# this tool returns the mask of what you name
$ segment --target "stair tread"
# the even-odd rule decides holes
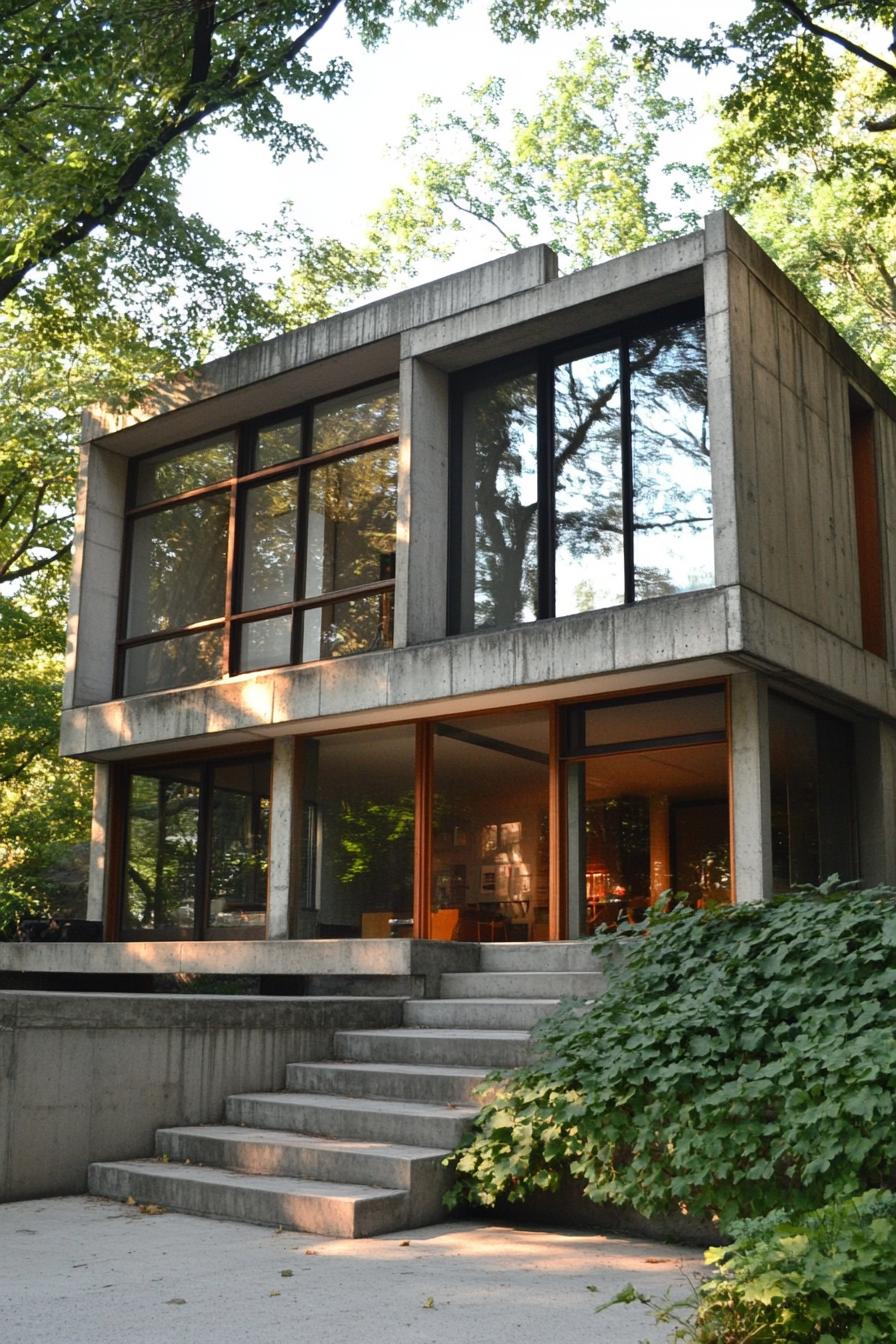
[[[406,1193],[385,1187],[321,1181],[306,1178],[256,1175],[230,1169],[162,1161],[152,1160],[95,1163],[95,1167],[105,1170],[112,1169],[136,1175],[147,1176],[164,1183],[183,1180],[202,1185],[226,1185],[287,1195],[313,1197],[356,1202],[361,1200],[394,1197],[397,1202],[405,1200]]]
[[[438,1065],[426,1063],[412,1064],[394,1062],[337,1060],[303,1062],[292,1064],[287,1067],[306,1069],[322,1068],[330,1070],[336,1069],[358,1073],[369,1073],[408,1076],[424,1075],[429,1076],[485,1079],[488,1075],[491,1069],[464,1065]]]
[[[329,1109],[346,1109],[354,1111],[425,1117],[432,1116],[438,1117],[477,1115],[480,1107],[466,1104],[412,1102],[377,1098],[359,1098],[321,1093],[281,1092],[276,1093],[245,1093],[235,1096],[233,1100],[269,1103],[273,1102],[291,1106],[311,1106]]]
[[[373,1140],[327,1138],[323,1136],[299,1134],[291,1131],[245,1127],[240,1125],[207,1125],[203,1126],[169,1126],[157,1131],[159,1136],[174,1135],[202,1138],[213,1137],[228,1141],[252,1144],[279,1145],[295,1149],[310,1149],[353,1154],[361,1153],[405,1160],[419,1158],[438,1158],[447,1154],[450,1149],[397,1144]]]
[[[446,1040],[507,1041],[517,1042],[529,1039],[530,1034],[528,1030],[504,1029],[486,1029],[455,1027],[399,1027],[390,1029],[339,1031],[335,1033],[336,1037],[349,1036],[355,1038],[396,1039],[442,1039]]]

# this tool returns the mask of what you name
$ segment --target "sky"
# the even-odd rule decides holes
[[[460,103],[464,88],[495,74],[505,79],[509,104],[527,106],[560,60],[570,58],[592,33],[586,26],[568,34],[547,30],[536,43],[502,44],[490,31],[485,0],[471,0],[456,19],[429,29],[421,25],[397,24],[388,43],[370,53],[348,37],[338,14],[314,41],[315,64],[337,54],[349,57],[355,73],[349,91],[328,104],[322,100],[295,100],[295,115],[311,124],[328,149],[322,159],[310,164],[297,153],[276,167],[262,144],[244,142],[225,130],[207,139],[205,154],[194,154],[184,182],[182,197],[185,207],[203,215],[224,233],[262,228],[275,217],[280,201],[291,199],[301,222],[315,231],[353,240],[360,235],[365,217],[401,177],[394,152],[422,95],[439,94],[451,107]],[[749,8],[745,0],[691,0],[677,8],[651,0],[617,0],[615,11],[619,25],[654,27],[673,36],[706,29],[711,19],[727,21]],[[700,105],[724,86],[694,77],[693,71],[679,71],[669,84],[669,91],[691,97]],[[475,255],[483,240],[474,238],[450,263],[433,263],[433,273],[455,270],[484,258]],[[711,127],[704,119],[689,133],[688,158],[698,157],[710,143]]]

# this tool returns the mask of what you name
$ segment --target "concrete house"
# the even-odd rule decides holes
[[[88,912],[118,944],[237,942],[227,965],[248,966],[291,940],[415,939],[482,943],[569,940],[637,914],[667,888],[694,903],[749,900],[830,874],[896,882],[896,399],[728,215],[712,214],[701,231],[561,278],[551,250],[537,246],[242,350],[164,388],[128,417],[93,410],[85,416],[61,752],[97,763]]]

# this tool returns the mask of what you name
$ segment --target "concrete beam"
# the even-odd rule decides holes
[[[449,381],[446,374],[423,360],[403,360],[401,367],[401,426],[396,573],[395,648],[444,638],[447,628],[447,585],[449,466]]]
[[[266,938],[270,940],[288,938],[290,933],[290,911],[297,880],[297,858],[299,851],[301,824],[301,789],[298,785],[296,739],[292,737],[282,737],[275,740],[272,753],[267,918]]]
[[[103,920],[106,908],[106,887],[111,819],[111,781],[112,767],[105,763],[97,763],[95,767],[86,916],[87,920]]]

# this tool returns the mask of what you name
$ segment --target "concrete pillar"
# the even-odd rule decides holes
[[[745,671],[730,677],[730,733],[733,833],[733,874],[736,900],[740,903],[765,899],[772,894],[772,877],[768,699],[766,683],[754,672]]]
[[[290,936],[290,912],[293,891],[297,885],[301,822],[301,791],[297,777],[297,739],[286,736],[274,739],[272,756],[269,846],[267,939],[284,939]]]
[[[442,638],[446,635],[449,466],[449,375],[420,359],[404,358],[401,363],[399,474],[396,562],[396,599],[394,645],[398,647]]]
[[[880,720],[861,720],[855,728],[856,784],[856,807],[858,822],[859,860],[859,877],[869,886],[881,883],[896,884],[896,728]]]
[[[107,899],[106,884],[111,817],[111,765],[102,762],[95,765],[95,770],[88,881],[86,918],[92,920],[104,920]]]
[[[739,582],[738,527],[736,496],[735,434],[732,341],[749,337],[749,332],[732,332],[732,321],[740,320],[731,297],[726,213],[720,210],[705,218],[704,290],[708,394],[709,436],[710,441],[713,507],[715,585],[721,587]]]
[[[78,487],[63,696],[63,708],[102,702],[111,699],[114,679],[119,592],[123,542],[127,460],[93,443],[82,446]]]

